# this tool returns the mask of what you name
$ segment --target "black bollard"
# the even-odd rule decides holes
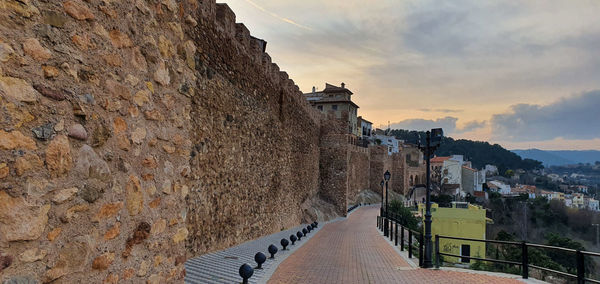
[[[298,240],[298,238],[293,234],[291,235],[290,236],[291,244],[294,245],[296,240]]]
[[[308,232],[306,228],[303,228],[302,231],[303,235],[306,236]]]
[[[318,227],[318,222],[317,221],[313,222],[315,223],[315,227]]]
[[[297,238],[298,236],[298,241],[302,240],[300,239],[304,236],[299,230],[296,234]]]
[[[276,254],[278,250],[276,246],[271,244],[268,248],[268,251],[271,255],[270,259],[274,259],[274,255]]]
[[[316,226],[313,222],[310,226],[314,229],[315,227],[316,229]]]
[[[313,231],[312,230],[312,228],[310,225],[306,227],[309,232]]]
[[[239,269],[239,275],[242,277],[243,281],[242,283],[244,284],[248,284],[248,279],[252,276],[254,271],[252,267],[251,266],[247,264],[243,264]]]
[[[254,260],[256,261],[257,265],[258,266],[254,269],[262,269],[262,265],[266,260],[266,256],[261,252],[257,252],[255,255]]]
[[[289,241],[287,239],[283,238],[284,239],[281,239],[280,243],[283,248],[282,250],[286,250],[286,248],[289,244]]]

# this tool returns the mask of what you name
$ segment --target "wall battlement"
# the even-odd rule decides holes
[[[289,78],[287,72],[280,70],[279,66],[271,61],[271,57],[266,52],[266,41],[251,36],[250,32],[243,23],[236,23],[236,18],[235,14],[227,4],[221,3],[214,3],[217,1],[205,1],[200,5],[207,6],[200,11],[210,10],[215,6],[215,18],[211,18],[212,13],[201,13],[202,18],[203,17],[208,21],[213,21],[218,28],[218,31],[222,32],[222,36],[234,40],[235,44],[241,47],[240,49],[252,58],[260,62],[261,60],[266,74],[275,85],[280,85],[286,90],[284,94],[296,97],[293,101],[304,102],[303,108],[308,112],[315,112],[306,101],[303,94],[293,80]],[[317,115],[311,114],[310,116],[318,122]]]

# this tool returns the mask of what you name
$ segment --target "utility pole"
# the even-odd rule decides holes
[[[424,241],[425,251],[423,266],[425,268],[433,268],[432,253],[432,246],[431,223],[432,223],[431,206],[430,198],[431,194],[430,160],[431,156],[440,143],[443,135],[443,132],[441,128],[436,128],[426,132],[426,146],[421,147],[419,138],[418,145],[419,149],[424,152],[426,160],[426,188],[425,221],[424,219],[425,227]]]
[[[591,225],[596,227],[596,246],[600,247],[600,224],[593,224]]]

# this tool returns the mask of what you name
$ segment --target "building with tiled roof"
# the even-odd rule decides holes
[[[362,136],[357,125],[357,113],[359,106],[352,102],[351,97],[354,94],[350,90],[346,88],[344,83],[341,83],[341,87],[336,86],[326,83],[325,89],[321,91],[317,92],[314,86],[312,92],[303,94],[310,104],[315,108],[324,113],[333,115],[338,119],[348,120],[348,133],[358,136]]]

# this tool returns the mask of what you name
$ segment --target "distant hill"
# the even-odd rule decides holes
[[[529,170],[542,167],[542,162],[526,158],[525,160],[518,155],[508,150],[497,144],[490,144],[486,142],[462,139],[456,140],[450,137],[444,137],[440,146],[436,152],[436,156],[462,155],[468,160],[472,162],[473,166],[478,169],[482,168],[487,164],[496,165],[502,174],[508,169],[520,169]],[[391,130],[391,134],[399,139],[403,140],[408,143],[416,143],[419,136],[424,140],[425,132],[402,130]]]
[[[600,161],[600,151],[592,150],[550,150],[528,149],[526,150],[511,150],[515,153],[522,157],[541,161],[545,166],[564,165],[583,163],[588,163],[593,164],[597,161]]]

